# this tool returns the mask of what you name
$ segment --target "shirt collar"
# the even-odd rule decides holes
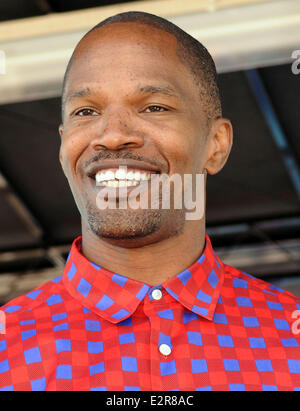
[[[84,306],[112,323],[119,323],[132,315],[151,288],[151,286],[112,272],[91,262],[82,254],[81,247],[82,237],[78,237],[73,243],[63,274],[63,282],[70,294]],[[199,259],[188,268],[165,282],[161,285],[170,295],[188,309],[208,320],[212,320],[219,297],[224,275],[224,266],[213,250],[209,236],[205,235],[205,249]]]

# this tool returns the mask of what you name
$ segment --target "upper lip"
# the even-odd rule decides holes
[[[88,167],[87,172],[88,176],[93,178],[100,171],[106,169],[118,168],[121,166],[125,166],[128,168],[135,169],[139,169],[144,171],[148,171],[156,173],[161,173],[161,170],[146,162],[140,161],[129,160],[125,159],[127,160],[117,160],[119,161],[107,160],[103,161],[99,164],[94,164]]]

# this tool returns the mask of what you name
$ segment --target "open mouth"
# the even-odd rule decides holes
[[[145,182],[150,181],[152,174],[159,174],[159,172],[130,168],[121,166],[118,168],[101,169],[91,177],[95,180],[97,187],[108,187],[117,188],[134,187],[140,184]]]

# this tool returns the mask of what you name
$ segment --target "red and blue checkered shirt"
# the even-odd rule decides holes
[[[6,318],[6,333],[0,335],[0,391],[18,390],[81,391],[145,391],[266,390],[300,390],[300,341],[295,323],[295,311],[300,310],[300,300],[287,292],[222,263],[212,249],[210,239],[206,235],[206,244],[203,254],[192,266],[160,285],[153,287],[109,271],[87,260],[81,253],[81,237],[77,238],[74,242],[62,276],[9,303],[2,308]]]

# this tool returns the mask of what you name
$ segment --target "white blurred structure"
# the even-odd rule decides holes
[[[0,104],[54,97],[60,96],[61,84],[66,65],[76,44],[87,31],[101,20],[113,14],[134,9],[157,14],[167,18],[201,41],[209,50],[215,59],[219,73],[292,62],[292,51],[299,49],[300,29],[300,0],[190,0],[186,2],[179,0],[153,0],[149,1],[110,6],[65,13],[56,14],[0,24],[0,48],[6,55],[6,75],[0,77]]]

